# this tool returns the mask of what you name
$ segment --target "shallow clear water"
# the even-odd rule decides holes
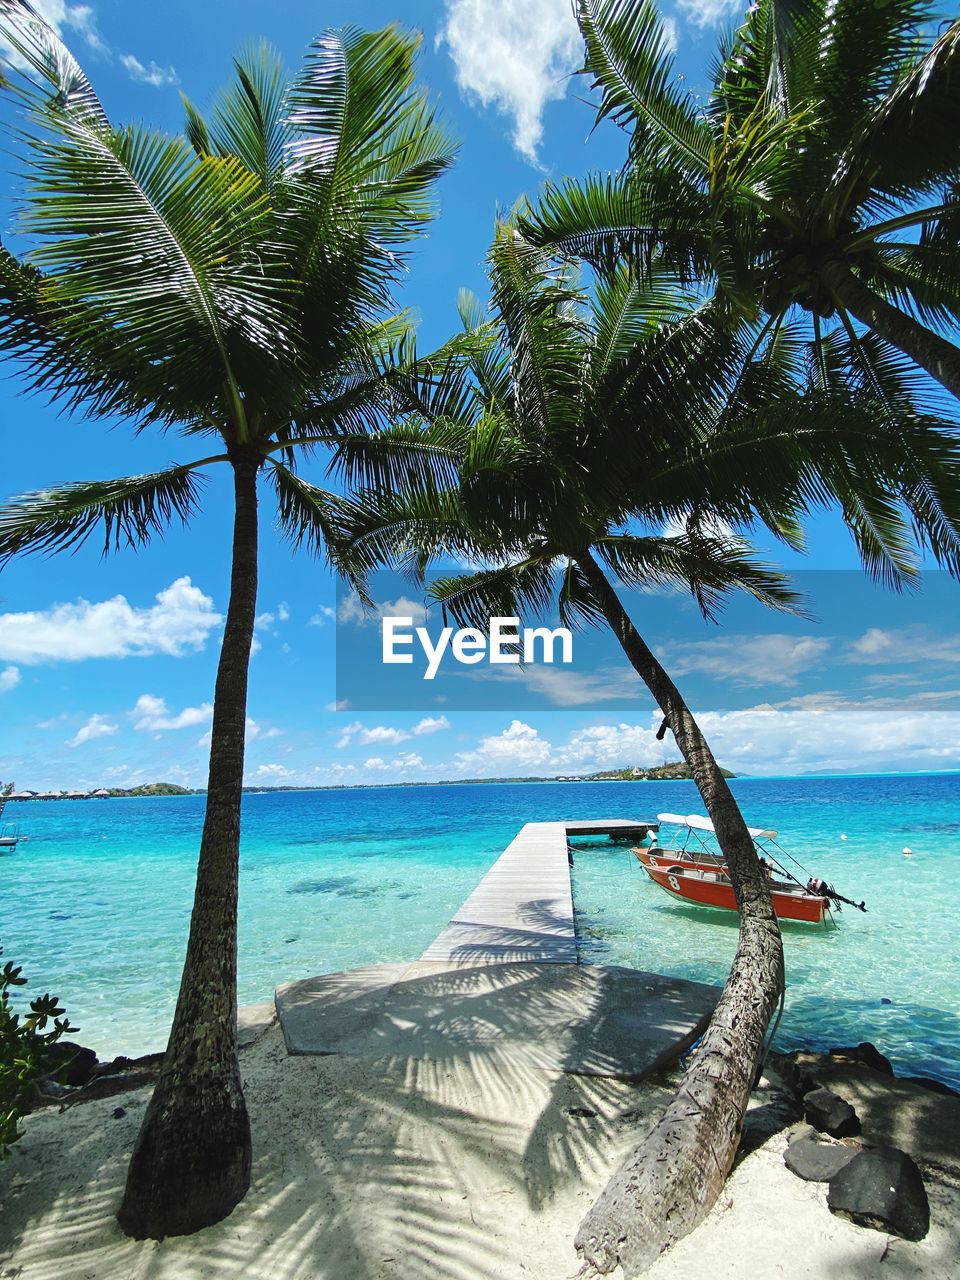
[[[369,963],[415,958],[428,946],[524,821],[620,816],[648,818],[660,811],[703,812],[695,788],[687,782],[430,787],[253,795],[245,797],[241,866],[239,996],[241,1003],[269,999],[277,982]],[[815,1046],[873,1040],[904,1073],[930,1074],[960,1085],[960,950],[953,939],[960,901],[960,774],[810,779],[743,779],[732,784],[749,822],[778,827],[783,842],[810,871],[832,880],[842,894],[867,901],[868,915],[847,908],[835,933],[797,924],[784,927],[789,991],[778,1044]],[[12,854],[0,854],[0,931],[6,958],[24,966],[28,997],[50,989],[62,998],[82,1040],[103,1053],[140,1053],[163,1046],[172,1013],[186,940],[204,797],[15,803],[5,813],[30,837]],[[586,841],[577,856],[572,880],[584,961],[621,964],[722,983],[736,943],[736,917],[675,904],[645,878],[623,846]]]

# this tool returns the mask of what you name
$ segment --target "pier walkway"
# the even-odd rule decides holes
[[[458,1073],[476,1082],[510,1081],[512,1089],[530,1088],[531,1071],[639,1079],[671,1062],[702,1033],[719,995],[719,988],[618,966],[578,965],[567,848],[568,835],[640,836],[640,829],[657,825],[610,819],[605,822],[547,822],[526,824],[419,961],[381,964],[284,984],[276,989],[276,1005],[288,1053],[417,1060],[416,1073],[443,1067],[446,1079]]]
[[[525,961],[577,964],[577,953],[567,847],[568,836],[604,835],[641,839],[658,824],[619,819],[585,821],[526,823],[439,936],[421,956],[421,961],[467,962],[473,964]]]

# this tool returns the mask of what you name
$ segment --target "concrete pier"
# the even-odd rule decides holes
[[[475,964],[526,961],[530,962],[577,963],[577,954],[567,848],[567,836],[604,835],[622,836],[635,834],[638,841],[655,822],[646,823],[623,819],[582,821],[526,823],[435,941],[419,958],[423,961],[461,962]]]

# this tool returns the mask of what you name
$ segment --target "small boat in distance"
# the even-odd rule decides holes
[[[0,852],[4,852],[15,849],[17,844],[20,839],[19,826],[13,823],[8,823],[0,827]]]
[[[647,848],[635,848],[633,852],[652,881],[674,897],[698,905],[736,911],[737,906],[725,859],[717,846],[713,824],[703,815],[659,814],[660,831],[667,827],[676,827],[678,838],[663,848],[653,842]],[[748,827],[762,864],[766,868],[774,909],[778,918],[823,924],[843,902],[865,911],[865,905],[840,896],[831,885],[814,876],[803,884],[787,870],[773,853],[773,848],[788,857],[774,842],[777,832],[771,829]]]

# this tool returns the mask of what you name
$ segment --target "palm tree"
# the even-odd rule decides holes
[[[124,1231],[139,1238],[188,1233],[224,1217],[247,1192],[252,1146],[236,1057],[236,916],[247,680],[257,592],[258,480],[264,475],[274,488],[280,529],[295,543],[322,551],[327,495],[299,475],[298,462],[341,433],[364,430],[389,410],[393,398],[419,389],[402,374],[408,336],[403,318],[383,319],[407,249],[431,215],[431,185],[452,160],[452,144],[414,80],[418,37],[391,27],[370,35],[351,28],[318,36],[292,80],[267,46],[250,50],[236,62],[236,78],[205,119],[189,106],[186,136],[167,136],[140,125],[113,127],[71,54],[25,5],[3,0],[0,30],[30,67],[16,91],[28,121],[22,136],[28,188],[21,228],[37,242],[22,263],[5,250],[0,257],[0,348],[22,359],[33,387],[96,416],[119,415],[139,431],[151,426],[178,433],[191,445],[194,459],[158,473],[61,487],[10,499],[0,510],[0,559],[29,549],[50,552],[76,545],[100,526],[107,548],[141,544],[175,518],[185,521],[199,508],[203,469],[225,463],[232,471],[235,499],[230,595],[216,682],[207,797],[187,955],[166,1057],[134,1151],[119,1217]]]
[[[476,393],[471,410],[345,442],[337,461],[360,491],[337,508],[336,563],[363,590],[367,573],[384,565],[406,569],[420,582],[434,556],[450,555],[485,567],[435,581],[428,591],[459,624],[485,628],[491,616],[513,617],[557,607],[564,623],[607,623],[660,707],[699,788],[729,866],[741,917],[739,945],[721,1000],[680,1093],[583,1223],[577,1244],[602,1271],[621,1263],[631,1275],[698,1223],[715,1201],[731,1164],[769,1021],[783,988],[782,942],[764,876],[737,805],[688,706],[624,609],[615,585],[683,584],[711,616],[730,590],[745,590],[772,607],[794,607],[796,599],[780,574],[755,560],[746,541],[721,529],[760,521],[776,535],[796,544],[805,512],[828,501],[840,501],[869,564],[900,580],[911,573],[909,519],[921,528],[956,519],[960,505],[960,451],[945,422],[919,414],[891,376],[885,403],[868,399],[833,370],[830,387],[801,399],[795,387],[804,347],[782,329],[771,351],[758,352],[703,306],[696,307],[653,272],[644,279],[622,267],[586,296],[573,276],[501,224],[490,257],[494,313],[489,320],[468,296],[460,302],[466,332],[447,347],[471,365]],[[960,570],[948,537],[947,563]],[[684,532],[664,535],[663,527],[680,523]]]
[[[857,0],[760,0],[750,6],[742,26],[720,47],[711,94],[704,102],[677,84],[669,36],[653,0],[577,0],[578,17],[586,43],[586,71],[601,94],[597,117],[612,117],[630,132],[628,161],[621,176],[548,186],[523,229],[532,240],[602,263],[623,255],[641,264],[658,247],[679,272],[713,284],[736,312],[776,326],[795,306],[809,314],[818,336],[826,322],[840,325],[855,344],[858,322],[902,352],[955,395],[960,397],[960,350],[948,334],[960,318],[960,148],[960,18],[934,38],[928,35],[931,11],[921,0],[891,0],[868,6]]]

